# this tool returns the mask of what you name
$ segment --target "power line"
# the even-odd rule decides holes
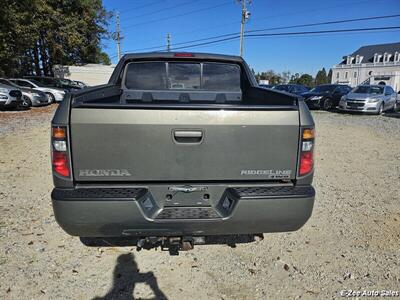
[[[129,16],[130,19],[136,19],[136,18],[148,16],[156,14],[162,12],[174,9],[180,7],[185,6],[189,4],[193,4],[193,1],[189,1],[176,5],[172,6],[162,9],[154,11],[147,13],[134,16]]]
[[[330,30],[314,31],[302,32],[298,32],[276,33],[254,34],[247,34],[244,36],[249,37],[260,37],[283,36],[304,35],[315,34],[334,33],[351,32],[355,32],[385,30],[396,29],[400,29],[400,26],[390,26],[386,27],[382,27],[362,28],[340,29]]]
[[[233,2],[231,1],[226,1],[224,2],[213,6],[207,7],[200,9],[194,10],[184,13],[166,17],[147,21],[134,24],[124,27],[124,29],[130,28],[133,27],[140,26],[152,23],[159,22],[184,16],[200,12],[216,8],[224,6]]]
[[[350,19],[331,21],[323,22],[307,24],[289,26],[277,27],[261,29],[254,30],[250,30],[246,31],[246,33],[255,32],[267,31],[272,30],[289,29],[291,28],[306,27],[312,26],[329,25],[343,23],[354,22],[370,20],[384,19],[391,18],[400,17],[400,14],[396,14],[394,15],[378,16],[370,17],[358,18],[354,19]]]
[[[253,23],[255,19],[256,20],[268,19],[285,16],[291,15],[295,15],[301,13],[305,13],[310,12],[330,9],[343,7],[344,6],[348,7],[365,3],[379,1],[388,1],[386,0],[363,0],[361,1],[347,3],[343,5],[337,5],[320,8],[298,11],[293,12],[284,14],[272,15],[262,17],[253,19]],[[213,29],[218,28],[226,27],[233,24],[238,24],[238,22],[228,22],[230,23],[226,23],[219,25],[211,27],[206,27],[202,26],[201,29],[197,30],[193,30],[179,33],[174,32],[174,36],[180,36],[195,32],[204,31],[211,28]],[[152,47],[147,47],[140,50],[149,50],[161,48],[164,46],[154,46]],[[160,36],[160,39],[164,37]],[[225,36],[227,35],[222,35]]]
[[[349,3],[346,2],[346,4],[340,5],[329,6],[320,8],[312,9],[297,11],[289,13],[273,15],[266,16],[252,19],[253,23],[258,20],[261,20],[274,18],[287,16],[294,15],[311,12],[325,10],[331,9],[335,8],[346,7],[357,5],[364,3],[380,1],[386,1],[384,0],[362,0],[364,1],[360,1]],[[233,24],[238,24],[237,20],[236,22],[231,22],[222,24],[220,25],[209,27],[205,27],[203,26],[197,30],[186,31],[184,32],[178,33],[174,33],[175,36],[179,36],[184,35],[195,32],[204,31],[208,29],[212,29],[226,27]]]
[[[132,8],[125,10],[122,12],[120,13],[123,14],[124,14],[133,10],[135,10],[147,7],[152,6],[159,3],[161,1],[156,1],[142,5]]]
[[[315,31],[297,32],[274,33],[256,34],[245,34],[245,37],[264,37],[287,36],[293,36],[318,34],[335,33],[363,32],[372,31],[380,31],[385,30],[400,29],[400,26],[391,26],[387,27],[361,28],[342,29],[330,30]],[[239,36],[231,37],[214,41],[185,46],[172,48],[171,50],[177,50],[191,48],[198,46],[207,45],[223,41],[231,40],[236,39],[241,37]]]
[[[255,32],[268,31],[284,29],[296,28],[313,26],[328,25],[352,22],[368,20],[379,19],[391,18],[400,17],[400,13],[395,15],[376,16],[352,19],[338,20],[324,22],[301,24],[288,26],[267,28],[254,30],[249,30],[245,31],[245,34]],[[220,35],[209,37],[182,42],[176,43],[171,46],[176,46],[206,41],[213,40],[221,38],[225,38],[240,35],[239,31],[234,33],[231,33]],[[132,50],[128,50],[128,52],[142,51],[149,50],[160,50],[164,49],[165,45],[158,45],[160,46],[155,46],[136,49]]]

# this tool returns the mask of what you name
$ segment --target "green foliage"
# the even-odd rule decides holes
[[[3,0],[0,9],[0,75],[14,77],[28,74],[51,75],[53,71],[53,66],[57,64],[67,65],[72,64],[95,63],[109,63],[110,61],[107,55],[101,51],[101,38],[108,37],[107,27],[108,21],[111,16],[103,7],[102,0]]]
[[[332,69],[329,69],[329,71],[327,77],[327,83],[329,83],[329,85],[332,81],[332,76],[333,72]]]
[[[314,81],[313,77],[309,74],[304,74],[300,75],[299,73],[296,73],[291,76],[291,79],[289,83],[297,84],[301,84],[306,86],[309,87],[314,87]]]
[[[272,70],[267,70],[269,71],[258,73],[257,72],[256,77],[257,81],[262,80],[268,80],[269,82],[269,84],[279,84],[284,82],[284,80],[280,74],[276,73]]]
[[[327,84],[328,82],[328,77],[325,68],[322,68],[322,70],[319,70],[315,78],[315,83],[316,85]]]

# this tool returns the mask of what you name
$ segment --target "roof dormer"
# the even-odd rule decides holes
[[[383,56],[383,62],[385,63],[389,62],[391,57],[392,57],[392,54],[390,53],[385,52]]]
[[[357,64],[361,64],[363,57],[364,56],[356,55],[355,59],[355,63]]]
[[[399,62],[400,60],[400,52],[396,51],[394,55],[394,62]]]
[[[383,54],[375,53],[374,55],[373,62],[375,63],[379,63],[381,59],[382,55]]]
[[[355,58],[349,55],[346,57],[346,64],[348,65],[352,64],[353,58]]]

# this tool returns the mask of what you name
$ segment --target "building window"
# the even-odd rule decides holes
[[[354,78],[357,78],[357,72],[354,72]]]
[[[349,78],[348,77],[348,72],[345,72],[345,79]]]
[[[339,72],[336,73],[336,78],[339,79]]]

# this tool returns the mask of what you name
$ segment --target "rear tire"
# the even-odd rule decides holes
[[[26,108],[30,108],[32,105],[32,103],[30,99],[28,98],[30,97],[24,96],[23,97],[23,102],[22,106]]]
[[[394,106],[394,112],[400,112],[400,103],[398,103],[396,102]]]
[[[331,110],[333,106],[333,102],[332,99],[328,98],[324,101],[323,105],[323,109],[326,111],[327,111]]]
[[[378,110],[376,114],[377,115],[381,115],[383,113],[384,105],[382,102],[379,106]]]
[[[55,97],[52,93],[46,93],[50,99],[50,103],[55,103],[56,102]]]

